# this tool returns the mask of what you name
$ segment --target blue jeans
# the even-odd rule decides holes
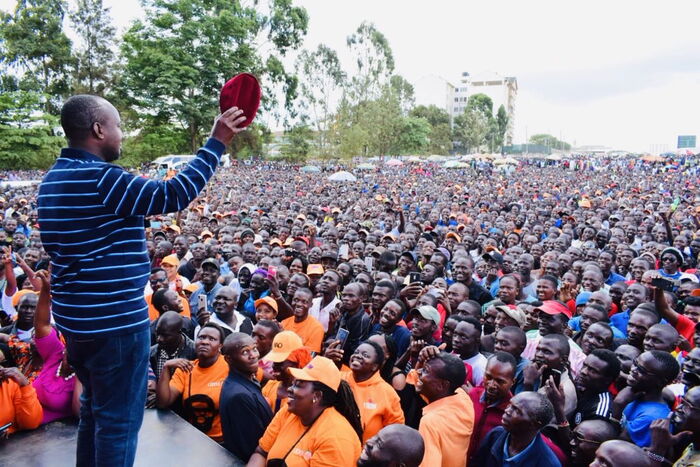
[[[132,334],[106,338],[67,338],[68,359],[84,388],[82,393],[77,448],[77,466],[132,466],[135,458],[138,435],[143,419],[147,390],[148,359],[150,344],[149,330],[145,330]]]

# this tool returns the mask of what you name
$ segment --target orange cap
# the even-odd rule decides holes
[[[282,331],[274,337],[272,345],[272,350],[262,358],[265,360],[271,361],[275,363],[279,363],[285,361],[291,352],[303,346],[302,339],[297,334],[292,331]]]
[[[164,257],[161,262],[161,266],[163,264],[167,264],[175,267],[179,267],[180,263],[180,262],[176,255],[172,254]]]
[[[256,309],[260,304],[265,304],[271,307],[277,314],[278,310],[278,306],[276,302],[272,297],[268,296],[267,296],[265,297],[264,297],[254,301],[254,305]]]
[[[317,356],[302,369],[290,368],[289,371],[294,378],[305,381],[317,381],[327,386],[337,392],[341,382],[341,376],[340,372],[333,361],[325,357]]]
[[[324,269],[322,265],[320,264],[309,264],[307,268],[307,275],[323,275],[324,273]]]

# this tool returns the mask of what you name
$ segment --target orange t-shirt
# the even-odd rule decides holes
[[[223,437],[220,416],[218,412],[219,408],[220,395],[224,380],[228,377],[229,372],[229,368],[224,358],[220,355],[214,364],[207,368],[203,368],[199,366],[199,360],[195,360],[192,372],[188,373],[178,369],[174,373],[170,382],[170,387],[181,393],[183,401],[190,397],[191,394],[204,394],[211,398],[217,411],[211,428],[206,434],[216,441],[223,441]],[[191,393],[190,390],[190,375],[191,377]]]
[[[43,416],[43,410],[37,396],[35,389],[31,384],[21,387],[13,380],[7,380],[0,383],[0,426],[5,426],[8,422],[13,424],[8,430],[9,434],[22,430],[36,429],[40,424]]]
[[[281,381],[275,380],[269,380],[262,389],[262,394],[270,406],[274,415],[275,411],[275,407],[277,403],[277,394]],[[285,398],[280,400],[280,404],[279,409],[286,408],[287,404],[287,398]]]
[[[421,467],[464,467],[466,463],[466,458],[474,423],[474,409],[470,397],[459,387],[454,394],[443,398],[429,404],[423,408],[423,413],[419,426],[419,431],[423,438],[425,445],[425,452]]]
[[[159,313],[152,304],[152,300],[153,294],[145,295],[145,300],[148,306],[149,320],[152,322],[159,318],[160,314]],[[190,306],[187,299],[181,295],[180,297],[183,309],[180,313],[183,317],[191,318],[191,313]]]
[[[378,433],[382,428],[391,424],[405,424],[405,418],[401,406],[399,396],[392,386],[383,380],[379,372],[377,372],[367,380],[362,382],[356,382],[351,371],[342,375],[352,389],[355,401],[360,411],[363,430],[363,444],[369,439]]]
[[[354,467],[361,453],[361,445],[357,435],[349,423],[335,408],[328,407],[317,419],[306,434],[304,433],[308,427],[304,426],[298,417],[289,412],[285,406],[274,417],[259,442],[260,447],[268,453],[267,460],[281,459],[289,452],[285,460],[287,467],[323,466],[344,467]]]
[[[323,340],[324,332],[322,324],[315,318],[309,315],[308,315],[306,319],[300,322],[295,322],[293,316],[286,319],[281,322],[283,328],[287,331],[293,331],[302,339],[303,345],[308,347],[315,352],[320,352]]]

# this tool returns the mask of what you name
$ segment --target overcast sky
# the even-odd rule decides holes
[[[436,76],[455,83],[463,70],[475,73],[490,71],[518,78],[519,92],[516,105],[516,142],[524,141],[527,134],[547,132],[577,144],[596,144],[631,150],[674,149],[677,134],[700,134],[700,36],[697,32],[700,4],[698,0],[656,2],[617,0],[574,2],[557,0],[502,1],[328,0],[297,0],[310,14],[310,24],[305,46],[311,48],[322,42],[337,50],[342,59],[346,57],[345,40],[363,20],[373,22],[387,38],[394,52],[397,72],[416,85],[419,99],[441,104],[445,101],[442,90],[424,89],[424,84],[437,82]],[[142,15],[138,0],[104,0],[121,31],[136,17]],[[0,7],[7,9],[13,0],[0,0]]]

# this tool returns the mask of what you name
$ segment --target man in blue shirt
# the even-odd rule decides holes
[[[667,352],[656,350],[652,350],[643,353],[636,359],[631,368],[628,380],[630,384],[618,393],[613,403],[612,418],[619,421],[623,429],[623,436],[627,436],[631,441],[641,447],[648,447],[651,443],[651,436],[650,425],[654,420],[666,418],[670,414],[670,409],[662,394],[664,387],[672,382],[679,373],[679,365],[673,356]]]
[[[114,164],[121,152],[122,132],[119,112],[107,100],[91,95],[78,95],[66,100],[61,111],[61,124],[69,143],[44,178],[39,189],[38,208],[42,242],[51,259],[52,273],[52,310],[56,324],[66,338],[68,359],[83,386],[78,437],[77,458],[86,465],[133,465],[138,433],[142,422],[146,396],[150,336],[148,310],[144,297],[144,290],[150,273],[150,263],[146,248],[144,216],[178,211],[185,208],[196,198],[216,169],[224,150],[245,120],[241,110],[234,107],[219,117],[205,146],[199,150],[195,159],[176,176],[167,182],[153,180],[133,174]]]
[[[220,406],[221,422],[224,439],[224,446],[244,463],[248,461],[258,445],[258,441],[265,431],[273,416],[270,406],[262,395],[260,385],[256,377],[259,360],[259,353],[252,337],[244,333],[235,332],[227,337],[222,348],[222,353],[229,366],[229,374],[222,387],[220,398]]]

